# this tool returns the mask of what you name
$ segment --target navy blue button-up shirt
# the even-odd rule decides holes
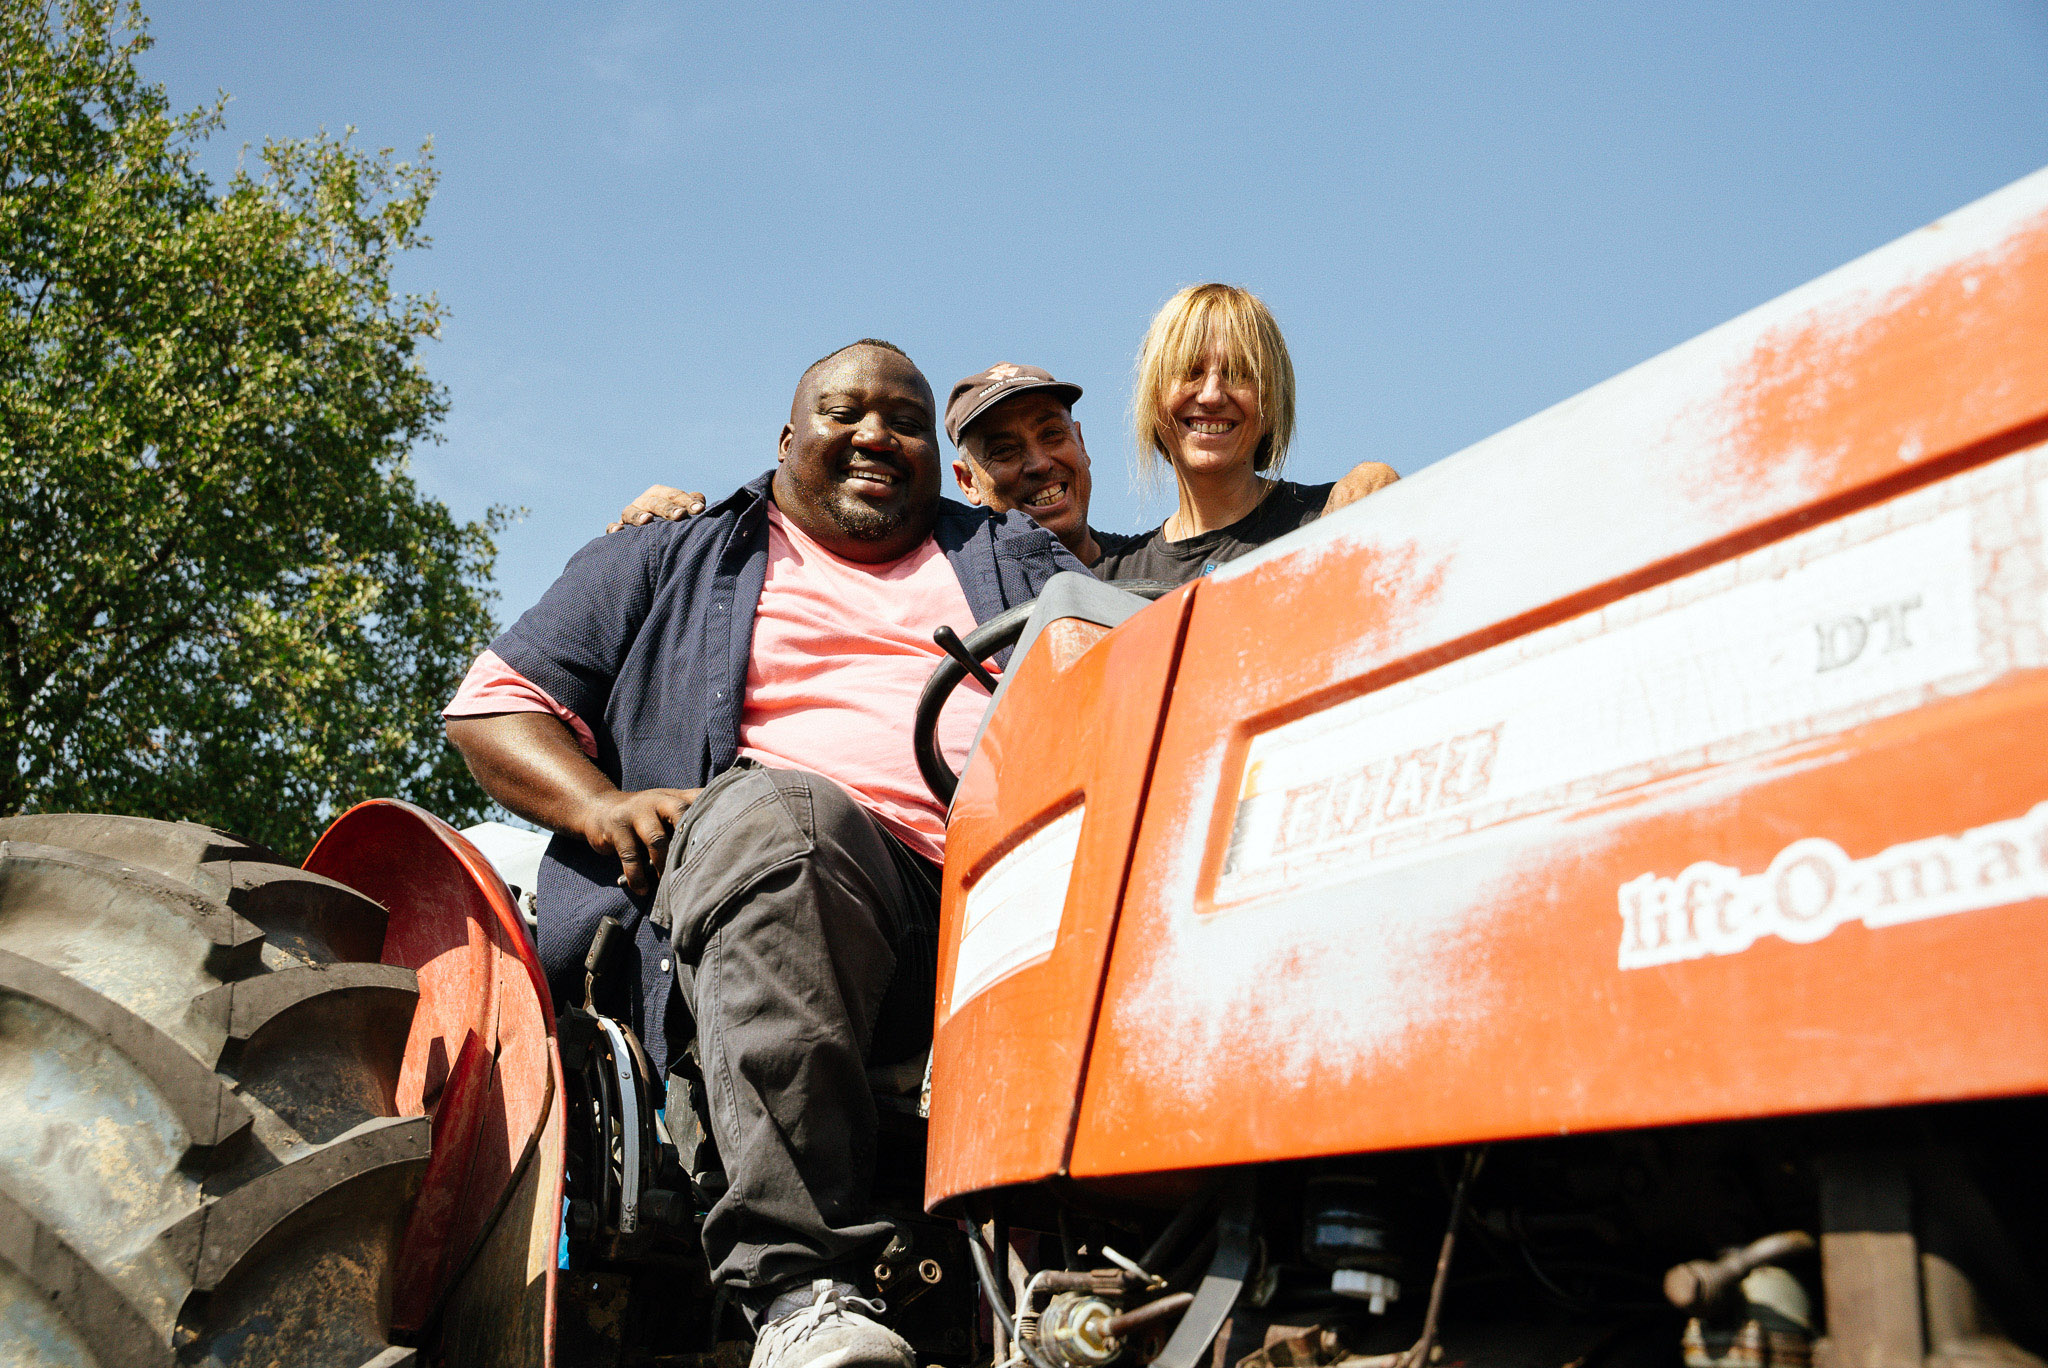
[[[501,659],[586,721],[596,738],[598,767],[623,790],[701,787],[736,758],[754,615],[766,574],[771,470],[693,518],[621,530],[582,547],[547,593],[491,646]],[[550,845],[539,875],[539,952],[559,1005],[581,999],[580,963],[604,914],[615,915],[632,934],[631,948],[614,950],[608,980],[641,983],[639,1001],[617,999],[601,1005],[635,1025],[657,1070],[666,1068],[670,1049],[664,1028],[674,976],[661,967],[671,952],[647,917],[648,903],[617,887],[618,862],[590,850],[580,839],[558,835]],[[1054,573],[1084,569],[1055,538],[1020,513],[1000,515],[942,500],[933,535],[954,571],[977,623],[1035,597]],[[912,718],[902,719],[907,750]]]

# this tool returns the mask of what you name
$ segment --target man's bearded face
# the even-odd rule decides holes
[[[815,367],[800,385],[782,441],[775,487],[777,507],[829,550],[848,559],[871,563],[906,555],[928,535],[937,513],[941,470],[932,393],[923,376],[908,359],[879,347],[855,346]]]

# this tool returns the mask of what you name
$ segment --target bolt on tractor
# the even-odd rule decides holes
[[[969,635],[927,688],[916,734],[925,777],[951,806],[930,1069],[879,1074],[875,1201],[895,1225],[867,1280],[925,1362],[953,1368],[1914,1368],[2039,1368],[2048,1349],[2048,172],[2043,171],[1156,601],[1075,576]],[[742,1365],[751,1332],[710,1286],[695,1227],[724,1181],[689,1064],[655,1078],[630,1026],[598,1011],[608,939],[592,946],[582,984],[543,979],[515,889],[469,840],[422,810],[378,800],[341,815],[302,864],[209,828],[104,816],[27,815],[0,826],[0,1363],[67,1366]],[[1007,647],[1009,663],[963,774],[937,754],[931,724],[951,687]]]

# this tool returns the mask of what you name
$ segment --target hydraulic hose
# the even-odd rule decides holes
[[[1011,1327],[1014,1335],[1016,1317],[1000,1288],[1000,1282],[995,1271],[993,1257],[971,1221],[962,1223],[968,1239],[970,1255],[983,1291],[993,1313],[1001,1317],[1004,1324]],[[1054,1368],[1032,1343],[1018,1338],[1014,1344],[1034,1368]]]

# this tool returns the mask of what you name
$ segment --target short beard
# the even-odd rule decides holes
[[[906,520],[904,510],[888,511],[877,509],[841,492],[827,501],[827,512],[840,531],[853,540],[871,542],[887,539],[901,528]]]

